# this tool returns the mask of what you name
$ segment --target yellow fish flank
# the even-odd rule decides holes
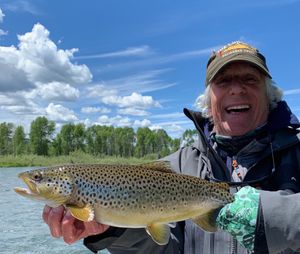
[[[219,210],[226,204],[233,201],[233,197],[229,192],[229,186],[224,183],[213,183],[191,176],[174,173],[167,162],[155,162],[141,165],[67,165],[38,169],[21,173],[19,177],[26,183],[29,189],[16,187],[15,191],[22,196],[36,200],[42,201],[53,207],[63,205],[78,219],[84,221],[90,221],[94,219],[100,223],[118,227],[133,228],[144,228],[156,243],[163,245],[168,243],[170,235],[169,223],[191,219],[204,230],[213,232],[217,230],[215,220]]]

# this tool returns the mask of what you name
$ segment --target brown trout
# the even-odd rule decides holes
[[[170,235],[170,223],[191,219],[204,230],[213,232],[217,230],[215,220],[220,209],[226,204],[233,201],[233,197],[229,192],[229,186],[224,183],[214,183],[195,177],[176,173],[170,169],[170,165],[166,162],[155,162],[139,165],[68,165],[37,169],[21,173],[18,176],[26,183],[28,189],[16,187],[14,191],[25,197],[44,202],[52,207],[63,205],[69,210],[73,216],[82,221],[90,221],[94,219],[100,223],[118,227],[133,228],[144,228],[156,243],[163,245],[168,243]]]

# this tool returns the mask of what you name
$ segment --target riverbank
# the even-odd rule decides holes
[[[21,167],[44,166],[49,166],[65,164],[80,164],[78,163],[87,164],[138,164],[153,161],[157,159],[155,155],[149,156],[145,158],[137,158],[133,157],[127,158],[111,156],[92,156],[92,155],[80,152],[75,152],[67,156],[55,156],[51,157],[47,156],[27,155],[13,156],[14,155],[0,156],[0,167]]]

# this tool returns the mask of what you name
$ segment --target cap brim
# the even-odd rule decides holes
[[[272,78],[268,70],[261,62],[261,60],[257,57],[253,55],[240,54],[237,54],[233,55],[225,56],[215,68],[215,69],[210,76],[210,77],[207,82],[211,82],[218,72],[230,63],[235,62],[241,61],[243,62],[247,62],[255,66],[260,70],[266,75],[271,78]]]

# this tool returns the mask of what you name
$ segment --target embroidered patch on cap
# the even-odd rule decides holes
[[[206,87],[211,82],[218,72],[228,64],[235,61],[242,61],[247,62],[255,66],[267,76],[270,78],[272,78],[267,67],[265,58],[259,51],[259,50],[246,43],[238,41],[236,41],[226,45],[222,48],[215,52],[215,50],[208,61],[207,65],[206,76]]]
[[[226,56],[230,54],[241,52],[246,52],[255,54],[259,51],[256,48],[252,47],[249,45],[239,41],[238,41],[228,44],[219,50],[218,49],[217,54],[222,57]]]

